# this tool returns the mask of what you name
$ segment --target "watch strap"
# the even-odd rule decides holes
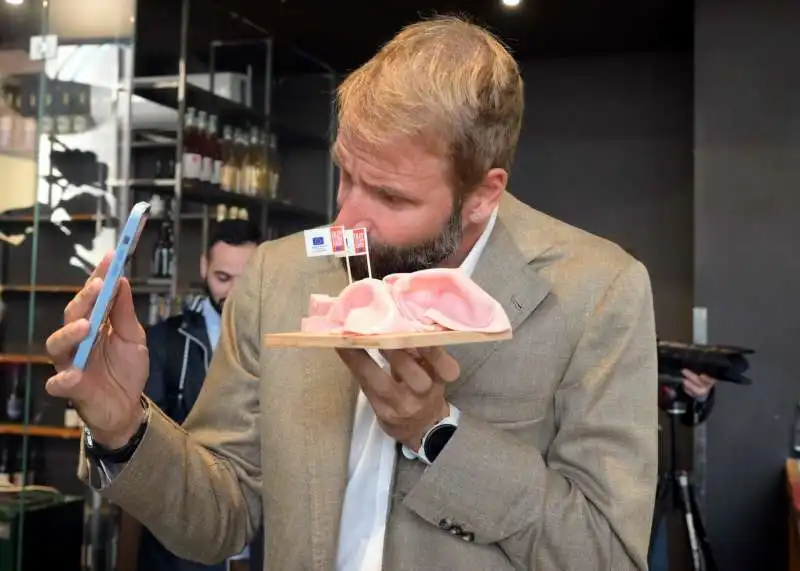
[[[97,462],[107,462],[119,464],[123,464],[129,461],[138,447],[145,435],[148,424],[149,414],[148,415],[149,407],[146,400],[143,397],[141,400],[144,412],[144,417],[138,429],[125,445],[114,449],[109,449],[103,446],[94,440],[88,426],[84,426],[84,440],[86,452],[88,456]]]

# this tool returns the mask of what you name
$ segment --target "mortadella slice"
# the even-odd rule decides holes
[[[447,329],[457,331],[471,331],[489,333],[501,333],[511,329],[510,322],[502,306],[463,272],[459,269],[436,268],[409,273],[387,276],[386,282],[391,285],[391,293],[403,317],[426,325],[437,324]]]

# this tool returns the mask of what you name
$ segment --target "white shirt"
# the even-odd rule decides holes
[[[396,459],[396,441],[385,433],[378,423],[375,414],[363,392],[359,391],[356,406],[348,467],[348,480],[340,523],[340,532],[336,564],[336,571],[381,571],[382,565],[386,519]],[[497,219],[497,209],[494,210],[484,231],[460,267],[468,276],[472,276]],[[370,351],[370,355],[384,368],[389,367],[378,352]],[[413,452],[404,448],[404,455],[413,459]]]
[[[201,304],[201,311],[204,319],[206,330],[212,351],[215,349],[220,337],[220,325],[221,317],[219,312],[212,305],[210,300],[207,296]]]

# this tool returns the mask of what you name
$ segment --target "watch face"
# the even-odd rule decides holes
[[[434,428],[429,434],[425,442],[424,448],[425,454],[429,461],[433,462],[456,431],[456,426],[449,424],[444,424]]]

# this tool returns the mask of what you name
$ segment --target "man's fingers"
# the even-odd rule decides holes
[[[51,377],[46,383],[45,388],[49,395],[59,398],[74,398],[75,389],[82,377],[81,371],[73,368],[69,368],[62,371]]]
[[[101,278],[92,278],[82,290],[78,292],[74,298],[69,302],[64,311],[64,323],[68,324],[82,318],[88,318],[102,288],[103,282]]]
[[[397,350],[393,351],[386,351],[384,354],[391,367],[393,377],[404,383],[413,393],[420,396],[428,393],[431,389],[433,385],[435,374],[432,370],[426,370],[425,364],[427,364],[421,356],[416,359],[413,354],[403,350]]]
[[[685,379],[696,382],[699,382],[699,375],[688,369],[683,369],[682,372]]]
[[[116,298],[112,302],[113,304],[109,315],[112,328],[117,335],[124,340],[137,343],[142,343],[146,342],[146,336],[143,328],[139,322],[135,311],[130,284],[126,278],[121,278]]]
[[[51,335],[46,342],[46,350],[57,370],[63,369],[67,367],[71,364],[72,357],[77,346],[89,334],[89,322],[85,319],[80,319],[67,324]]]
[[[103,279],[106,275],[114,254],[113,251],[105,254],[99,263],[95,268],[89,277],[86,281],[87,286],[94,278],[99,278]]]
[[[458,379],[460,375],[460,365],[443,347],[431,347],[429,348],[421,348],[419,351],[422,356],[431,366],[439,378],[446,382],[452,382]]]
[[[361,384],[363,390],[367,393],[372,393],[382,398],[390,398],[396,391],[395,382],[372,358],[367,352],[361,349],[337,349],[336,350],[342,360],[354,374]]]

